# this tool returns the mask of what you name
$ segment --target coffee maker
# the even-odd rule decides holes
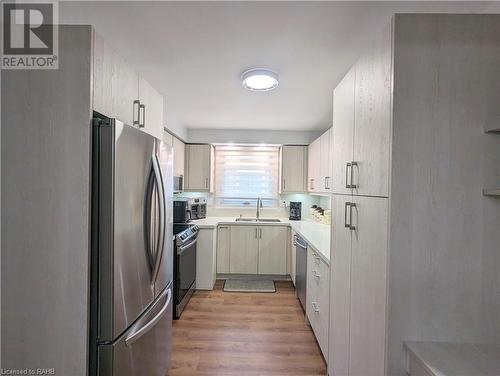
[[[289,219],[292,220],[301,220],[301,202],[290,202],[290,212]]]

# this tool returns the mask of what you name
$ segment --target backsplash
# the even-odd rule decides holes
[[[289,216],[289,201],[297,201],[302,202],[302,219],[311,219],[309,208],[313,205],[318,205],[325,209],[330,209],[331,204],[331,200],[329,196],[325,196],[305,194],[284,194],[280,196],[280,206],[275,208],[262,208],[261,213],[262,217],[279,217],[281,218]],[[218,207],[214,206],[214,195],[206,192],[185,192],[174,195],[176,197],[199,197],[207,199],[207,215],[217,217],[239,217],[240,215],[244,217],[254,217],[256,213],[256,207]],[[281,206],[282,201],[286,201],[286,207]]]

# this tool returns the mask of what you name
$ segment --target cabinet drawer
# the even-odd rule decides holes
[[[319,256],[315,250],[308,248],[307,273],[307,303],[306,313],[322,352],[326,359],[328,356],[328,337],[329,315],[329,267]]]

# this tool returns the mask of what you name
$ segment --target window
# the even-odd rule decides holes
[[[278,200],[279,151],[279,147],[275,146],[224,145],[215,146],[215,172],[216,194],[216,204],[222,206],[256,206],[258,196],[263,199],[263,206],[271,207],[277,206]]]

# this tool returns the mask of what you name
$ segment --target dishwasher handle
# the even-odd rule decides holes
[[[297,246],[304,249],[307,249],[307,244],[300,236],[294,235],[293,243],[295,247],[296,246]]]

